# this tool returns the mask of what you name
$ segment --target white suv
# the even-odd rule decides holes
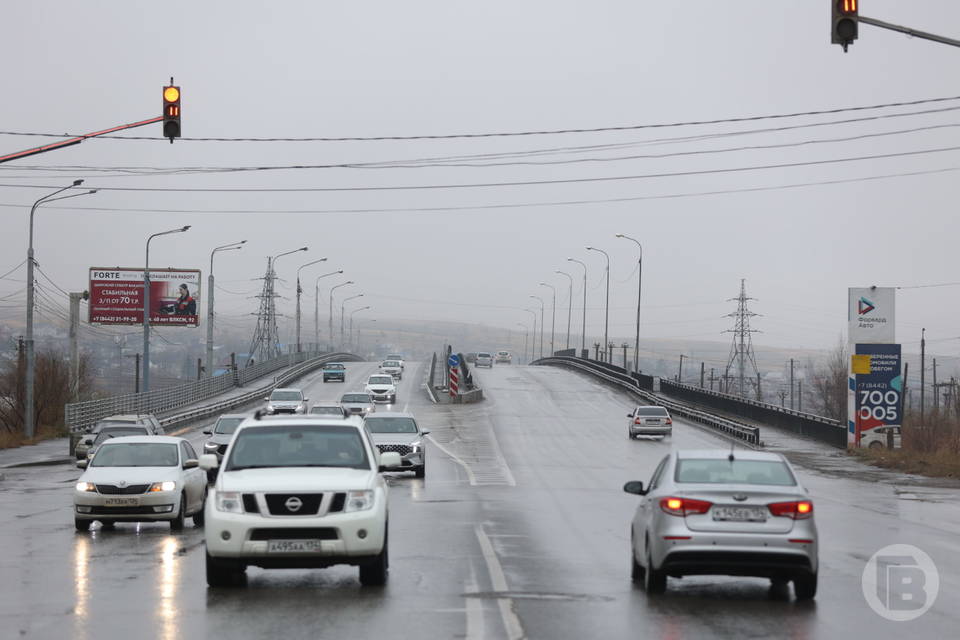
[[[265,568],[321,568],[341,564],[358,566],[362,585],[383,585],[388,571],[388,488],[380,472],[401,465],[400,455],[393,452],[380,453],[359,418],[331,419],[320,416],[292,416],[259,420],[251,417],[239,426],[225,455],[223,464],[206,501],[206,578],[209,586],[226,586],[243,583],[247,565]],[[219,467],[215,454],[201,456],[200,468],[211,469]]]
[[[374,374],[369,377],[366,385],[364,391],[369,394],[374,402],[384,402],[392,404],[396,403],[397,395],[397,390],[396,385],[392,376],[388,374]]]

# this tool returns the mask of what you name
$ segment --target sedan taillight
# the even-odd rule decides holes
[[[806,519],[812,516],[813,512],[813,506],[812,502],[804,500],[805,501],[797,501],[774,503],[769,504],[768,507],[773,516],[788,517],[795,520]]]
[[[669,515],[679,516],[705,514],[710,510],[712,503],[708,501],[685,498],[673,497],[665,497],[660,499],[659,503],[662,510]]]

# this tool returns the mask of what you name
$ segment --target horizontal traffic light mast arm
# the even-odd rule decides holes
[[[868,24],[874,26],[906,34],[915,37],[929,40],[957,47],[960,47],[960,40],[944,37],[903,26],[894,24],[860,15],[858,19],[860,23]]]
[[[79,136],[63,141],[0,156],[0,163],[9,161],[45,152],[59,149],[81,143],[83,140],[124,130],[138,127],[163,121],[163,116],[153,118],[133,123],[121,125]]]

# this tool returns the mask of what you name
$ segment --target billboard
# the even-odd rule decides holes
[[[901,422],[903,379],[902,378],[901,344],[855,344],[855,355],[851,357],[852,382],[852,390],[855,396],[854,405],[854,416],[849,441],[859,447],[861,434],[871,429],[884,426],[899,426]]]
[[[895,287],[870,287],[868,288],[848,288],[848,339],[850,344],[872,343],[879,344],[891,344],[895,342]]]
[[[144,273],[142,268],[89,268],[89,323],[107,325],[138,325],[143,323],[143,305]],[[198,327],[201,273],[195,269],[151,269],[150,274],[150,326],[173,326]]]

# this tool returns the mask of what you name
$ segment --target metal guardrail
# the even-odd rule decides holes
[[[163,414],[216,396],[274,371],[301,363],[316,361],[316,366],[332,359],[357,359],[352,354],[338,353],[321,355],[314,353],[301,352],[286,355],[239,370],[232,375],[227,374],[144,393],[123,395],[83,402],[67,404],[65,408],[65,426],[72,433],[81,432],[101,419],[112,415],[148,413]],[[256,391],[262,393],[263,387]]]
[[[563,356],[554,356],[533,361],[532,365],[543,365],[564,366],[580,370],[620,387],[648,402],[664,406],[673,413],[702,424],[742,443],[755,448],[762,446],[759,428],[716,416],[658,396],[650,392],[642,390],[637,379],[627,374],[612,370],[610,366],[573,357]]]

